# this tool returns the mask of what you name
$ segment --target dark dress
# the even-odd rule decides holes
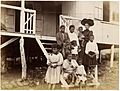
[[[84,43],[84,47],[81,47],[81,51],[79,53],[79,59],[77,60],[81,60],[83,65],[85,66],[85,70],[87,71],[87,66],[86,68],[87,64],[86,66],[87,62],[86,59],[87,61],[86,57],[87,59],[87,55],[85,54],[85,50],[87,42],[88,42],[91,35],[93,35],[93,31],[91,31],[87,29],[83,31],[83,35],[85,36],[84,41],[83,45]]]
[[[90,56],[86,55],[87,56],[86,58],[87,58],[87,64],[86,65],[89,66],[89,67],[93,65],[96,65],[98,63],[96,62],[96,56],[95,53],[91,51],[89,52],[89,55],[93,56],[93,57],[90,57]],[[94,55],[94,56],[93,55]]]

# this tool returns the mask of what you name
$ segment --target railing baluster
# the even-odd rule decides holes
[[[28,33],[28,22],[25,24],[27,24],[26,33]],[[27,21],[29,17],[29,13],[27,11]]]
[[[30,12],[30,32],[31,34],[31,30],[32,28],[31,29],[32,23],[32,16],[31,18],[32,14]]]
[[[33,34],[35,34],[36,22],[36,12],[35,10],[33,17]]]

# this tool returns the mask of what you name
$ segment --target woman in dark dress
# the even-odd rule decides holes
[[[87,64],[87,63],[85,51],[86,45],[89,40],[90,36],[93,35],[93,31],[89,31],[91,30],[89,28],[94,25],[94,21],[91,19],[83,19],[81,22],[81,24],[85,26],[85,30],[83,32],[84,37],[84,41],[83,45],[85,46],[81,47],[81,52],[79,54],[79,61],[80,59],[85,67],[86,73],[87,71],[87,67],[88,69]]]

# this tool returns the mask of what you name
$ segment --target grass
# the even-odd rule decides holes
[[[119,65],[118,61],[114,61],[114,64],[113,68],[109,71],[110,70],[106,70],[104,75],[100,77],[99,78],[100,86],[96,88],[97,87],[88,87],[81,89],[84,90],[118,90],[119,88],[119,72],[118,63]],[[26,86],[18,87],[10,89],[11,90],[48,90],[48,85],[46,84],[41,84],[37,86]],[[64,88],[61,88],[60,84],[58,85],[57,85],[55,90],[64,90]],[[70,88],[70,90],[78,90],[78,88]],[[109,61],[108,64],[106,67],[109,68],[108,65],[109,67]],[[14,79],[14,77],[10,77],[10,79]],[[3,78],[2,80],[4,80]],[[8,81],[8,78],[7,79]]]

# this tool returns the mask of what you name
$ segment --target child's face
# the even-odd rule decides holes
[[[74,46],[77,46],[77,42],[75,40],[73,43]]]
[[[63,32],[65,32],[65,27],[61,27],[61,32],[65,33]]]
[[[93,42],[94,38],[94,36],[90,36],[90,41]]]
[[[82,65],[82,61],[79,61],[78,64],[81,65]]]
[[[57,48],[53,48],[53,53],[55,53],[55,55],[58,51],[58,49]]]
[[[72,58],[72,54],[69,54],[67,57],[68,60],[71,60]]]
[[[78,31],[82,32],[83,30],[83,28],[81,27],[77,29],[79,30]]]
[[[70,30],[71,33],[73,33],[75,28],[73,27],[71,27]]]

